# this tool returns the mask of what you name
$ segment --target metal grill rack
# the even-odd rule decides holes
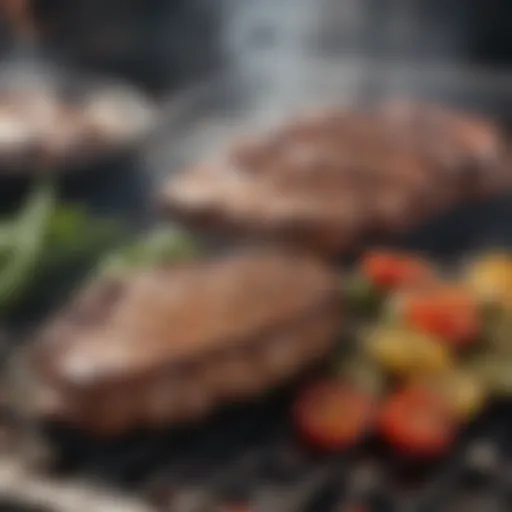
[[[288,405],[294,394],[293,386],[262,400],[224,413],[200,427],[181,432],[139,435],[131,439],[112,443],[93,442],[75,433],[52,430],[49,437],[56,438],[60,459],[51,477],[58,495],[58,482],[71,476],[90,483],[88,493],[93,495],[96,483],[134,494],[162,511],[185,512],[213,512],[223,510],[252,510],[259,512],[446,512],[506,512],[512,510],[512,445],[509,433],[512,422],[509,404],[496,404],[468,431],[450,457],[431,467],[421,467],[392,455],[376,441],[371,441],[359,451],[338,456],[324,457],[308,453],[296,443],[287,416]],[[149,186],[188,161],[191,152],[197,157],[235,131],[246,107],[252,112],[262,106],[253,93],[259,87],[244,89],[239,81],[224,81],[216,85],[208,84],[187,94],[169,105],[170,121],[143,161],[130,164],[130,171],[123,165],[106,173],[96,173],[87,185],[71,186],[68,192],[73,197],[85,198],[101,210],[116,211],[130,216],[142,226],[153,220],[148,212]],[[489,204],[457,212],[396,243],[427,250],[435,256],[450,259],[469,250],[497,244],[512,246],[512,234],[508,221],[512,213],[511,196]],[[402,68],[378,74],[387,92],[411,92],[423,84],[426,95],[479,109],[502,118],[511,104],[509,76],[494,79],[469,72],[446,70],[440,75],[417,76]],[[325,99],[340,95],[342,104],[365,100],[358,95],[357,67],[340,67],[322,72],[316,67],[307,75],[320,78],[331,84],[326,89],[313,82],[305,83],[311,95]],[[285,108],[308,107],[311,97],[301,97],[296,89]],[[3,501],[0,489],[0,510],[31,510],[13,507],[13,495]],[[278,95],[265,105],[270,112],[285,96]],[[19,502],[23,502],[23,486],[19,486]],[[106,505],[100,512],[110,512],[116,509]],[[54,512],[69,511],[50,506]],[[278,87],[273,93],[285,92]],[[481,81],[471,81],[477,75]],[[329,88],[331,95],[323,94]]]

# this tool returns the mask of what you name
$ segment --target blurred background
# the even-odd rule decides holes
[[[512,5],[506,0],[453,0],[448,2],[439,0],[173,0],[1,0],[4,10],[1,49],[5,57],[20,49],[20,38],[36,41],[38,50],[56,59],[78,63],[87,67],[121,75],[156,91],[177,87],[229,66],[274,66],[278,69],[289,56],[369,57],[410,61],[418,66],[427,61],[495,67],[509,66],[512,55]]]

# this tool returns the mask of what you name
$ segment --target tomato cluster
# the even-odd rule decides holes
[[[441,456],[449,449],[457,434],[459,423],[446,401],[426,387],[410,386],[390,396],[388,400],[380,404],[372,396],[341,380],[332,379],[318,384],[306,390],[299,398],[294,409],[294,419],[303,438],[314,448],[324,451],[339,451],[349,449],[356,446],[377,430],[383,439],[405,454],[426,458]]]
[[[377,434],[396,450],[409,456],[424,458],[441,457],[453,444],[461,428],[481,411],[492,394],[512,392],[512,378],[505,379],[503,374],[512,369],[512,256],[486,256],[478,259],[458,276],[447,279],[427,260],[416,255],[386,251],[365,254],[357,268],[357,286],[365,285],[363,290],[379,297],[379,309],[365,315],[358,311],[362,324],[371,326],[359,331],[351,364],[344,360],[342,370],[307,389],[299,397],[292,413],[299,432],[314,448],[330,451],[344,450],[356,446],[370,435]],[[498,345],[489,330],[489,325],[496,329],[498,318],[502,321],[500,335],[507,340]],[[497,345],[502,351],[508,346],[510,364],[505,363],[503,353],[497,353]],[[489,305],[494,313],[489,322]],[[374,382],[385,382],[377,389]],[[350,305],[351,297],[349,293],[346,298]]]

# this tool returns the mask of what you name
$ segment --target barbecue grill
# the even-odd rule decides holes
[[[295,440],[286,415],[297,386],[291,385],[255,402],[227,410],[196,428],[152,434],[141,433],[115,442],[97,442],[75,432],[51,427],[43,433],[53,452],[52,463],[44,469],[24,469],[22,445],[14,445],[8,434],[5,445],[19,446],[3,457],[0,469],[0,510],[80,511],[82,507],[103,512],[122,510],[167,510],[185,512],[244,509],[264,512],[379,511],[506,511],[512,509],[512,456],[510,404],[492,404],[487,412],[466,432],[450,456],[435,466],[416,466],[388,453],[374,442],[357,451],[338,456],[321,456],[308,453]],[[105,209],[131,215],[143,229],[155,220],[158,212],[147,209],[154,190],[169,174],[218,150],[240,132],[260,130],[295,113],[312,108],[363,104],[383,98],[411,95],[487,114],[508,130],[511,122],[507,117],[512,101],[512,75],[488,74],[475,69],[436,66],[420,70],[405,65],[356,61],[336,63],[319,60],[304,62],[299,75],[270,81],[258,69],[206,82],[172,98],[166,105],[167,122],[146,146],[144,158],[128,168],[119,161],[108,179],[97,174],[81,178],[88,183],[65,191],[70,196],[103,205]],[[459,210],[393,243],[426,251],[436,258],[450,262],[477,248],[512,245],[508,219],[512,216],[511,196],[507,195],[486,204]],[[66,297],[46,292],[45,302],[57,304]],[[16,426],[17,419],[6,414],[4,424],[8,433]]]

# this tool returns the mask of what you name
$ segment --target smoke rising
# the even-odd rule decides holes
[[[282,101],[289,101],[301,91],[308,88],[308,83],[318,78],[314,73],[322,73],[320,63],[327,60],[350,73],[355,89],[343,93],[359,96],[366,87],[378,87],[382,77],[374,70],[392,63],[418,70],[425,65],[445,63],[460,65],[466,43],[468,10],[457,0],[453,2],[413,0],[224,0],[221,34],[229,67],[244,75],[259,77]]]

